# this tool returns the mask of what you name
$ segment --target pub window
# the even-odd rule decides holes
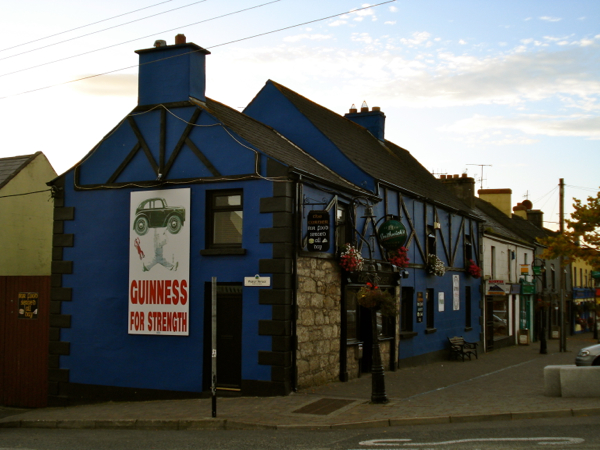
[[[471,286],[465,286],[465,327],[467,328],[471,328],[472,326],[472,316],[471,293]]]
[[[430,254],[436,255],[436,239],[435,230],[433,226],[428,225],[427,228],[427,253]]]
[[[468,262],[473,259],[473,252],[471,235],[465,235],[465,254],[466,262]]]
[[[210,248],[223,248],[228,247],[241,248],[242,244],[243,214],[243,199],[241,190],[230,190],[228,191],[216,191],[208,192],[207,207],[207,246]]]
[[[358,305],[356,295],[357,297],[358,290],[356,289],[347,288],[346,293],[346,336],[347,340],[353,342],[358,340]]]
[[[350,243],[352,240],[352,236],[350,232],[350,228],[348,225],[348,210],[346,205],[338,205],[336,211],[336,245],[338,249],[343,248],[346,243]]]
[[[496,279],[496,266],[495,262],[496,258],[496,248],[495,246],[491,246],[491,254],[490,261],[491,263],[490,272],[492,279]]]
[[[435,308],[434,307],[435,302],[434,301],[434,289],[428,288],[426,291],[426,327],[430,329],[435,328],[434,313]]]
[[[400,330],[403,332],[409,332],[413,331],[413,316],[414,312],[413,308],[414,296],[414,289],[410,287],[403,287],[401,291],[401,299],[400,322]]]

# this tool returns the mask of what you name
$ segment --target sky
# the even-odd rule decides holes
[[[178,33],[212,53],[207,58],[207,96],[241,111],[270,78],[342,116],[354,105],[379,106],[386,116],[386,138],[411,152],[422,165],[437,176],[467,173],[476,179],[477,189],[511,188],[513,206],[527,198],[544,213],[545,227],[557,229],[559,218],[559,179],[565,183],[565,218],[569,218],[573,197],[584,200],[598,192],[600,185],[600,2],[596,0],[450,0],[402,0],[365,3],[353,0],[130,0],[126,2],[113,0],[31,0],[13,3],[0,14],[0,158],[43,152],[60,175],[77,163],[137,105],[137,50],[153,47],[155,40],[164,39],[170,46]]]

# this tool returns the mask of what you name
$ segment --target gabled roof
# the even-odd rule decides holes
[[[533,245],[530,237],[520,234],[514,220],[501,211],[492,204],[479,198],[475,197],[475,207],[484,221],[484,233],[493,235],[521,243],[527,245]]]
[[[372,196],[372,193],[350,182],[333,171],[284,137],[274,129],[238,111],[208,97],[206,103],[192,99],[195,105],[205,110],[222,123],[229,129],[266,155],[290,167],[292,171],[311,176],[336,185],[347,190],[357,191],[364,195]]]
[[[357,166],[379,181],[395,186],[400,190],[439,205],[470,215],[475,215],[474,211],[467,206],[464,202],[456,197],[406,150],[387,140],[381,141],[374,137],[367,129],[344,117],[316,103],[277,83],[270,80],[273,85],[318,129]]]
[[[555,234],[552,230],[541,228],[530,221],[514,214],[510,217],[488,202],[476,197],[475,200],[475,207],[485,222],[484,227],[487,233],[513,240],[522,242],[529,245],[541,245],[536,239]]]
[[[28,165],[30,161],[34,159],[40,152],[35,153],[36,154],[18,156],[5,158],[0,158],[0,188],[4,187],[7,183],[19,173],[22,169]]]

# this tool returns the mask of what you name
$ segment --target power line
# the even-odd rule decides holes
[[[128,22],[99,30],[85,34],[47,45],[2,58],[0,58],[0,61],[23,55],[29,53],[44,49],[50,47],[68,42],[96,34],[123,26],[127,25],[161,15],[191,6],[200,3],[206,2],[208,0],[200,0],[195,2],[175,8],[162,12],[151,15]],[[21,71],[29,70],[28,68],[20,70]]]
[[[190,24],[155,33],[116,44],[74,55],[37,65],[0,75],[0,78],[6,76],[18,73],[60,62],[104,50],[129,43],[139,40],[144,39],[160,34],[199,24],[218,19],[243,12],[261,7],[281,1],[282,0],[274,0],[269,2],[247,8],[200,21]]]
[[[157,6],[161,4],[167,3],[173,0],[167,0],[162,2],[142,8],[118,15],[85,25],[74,28],[40,38],[10,47],[2,49],[0,49],[0,52],[2,52],[23,46],[44,40],[64,34],[94,25],[104,22],[127,15]]]
[[[298,24],[278,29],[229,42],[206,47],[207,49],[214,48],[270,34],[302,26],[340,16],[394,2],[397,0],[389,0],[384,2],[359,8]],[[81,81],[141,66],[137,64],[130,66],[116,69],[98,74],[91,75],[68,81],[34,89],[2,97],[0,99],[1,100],[40,91]],[[200,23],[234,14],[263,6],[280,1],[281,0],[277,0],[267,3],[213,18],[185,26],[195,25]],[[151,64],[175,57],[181,57],[193,52],[177,55],[171,57],[160,59],[145,64]],[[161,32],[164,33],[182,28],[179,27]],[[121,44],[127,43],[133,41],[128,41]],[[158,33],[154,33],[152,36]]]
[[[25,193],[15,194],[0,196],[0,198],[5,198],[21,196],[29,195],[46,192],[52,191],[52,189],[47,189],[43,190],[35,191]]]

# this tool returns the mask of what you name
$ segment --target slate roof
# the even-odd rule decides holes
[[[475,207],[484,221],[484,228],[487,233],[517,241],[530,245],[541,245],[536,238],[540,238],[555,234],[556,233],[545,228],[541,228],[530,221],[514,214],[510,217],[488,202],[476,197],[475,200]]]
[[[299,111],[355,164],[376,179],[394,186],[406,193],[421,197],[431,202],[469,215],[476,216],[475,212],[467,205],[453,194],[406,150],[387,140],[381,141],[374,137],[367,129],[344,117],[320,105],[273,81],[269,80]]]
[[[26,155],[10,157],[6,158],[0,158],[0,188],[4,187],[11,179],[15,176],[33,159],[41,152],[39,152],[31,155]]]
[[[206,103],[194,100],[195,105],[205,110],[222,123],[229,129],[266,155],[292,168],[294,171],[310,175],[348,190],[359,191],[361,195],[373,196],[372,193],[350,182],[333,171],[284,137],[272,128],[238,111],[208,97]]]

